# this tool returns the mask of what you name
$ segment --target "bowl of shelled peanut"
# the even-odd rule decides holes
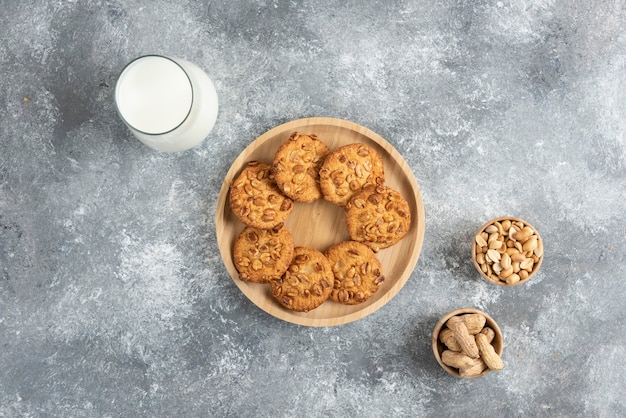
[[[524,220],[514,217],[499,217],[491,220],[481,226],[473,237],[471,252],[474,265],[482,277],[492,283],[503,286],[515,286],[527,282],[536,274],[542,264],[544,252],[543,241],[535,228]]]
[[[442,368],[451,375],[461,378],[475,378],[483,376],[492,371],[501,370],[504,366],[502,359],[504,343],[502,332],[495,321],[487,314],[479,310],[471,308],[464,308],[452,311],[443,316],[437,323],[432,333],[432,345],[434,356]]]

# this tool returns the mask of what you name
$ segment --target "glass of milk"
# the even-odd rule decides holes
[[[216,122],[218,110],[218,99],[215,87],[211,79],[196,65],[183,59],[154,55],[146,55],[131,61],[123,70],[117,80],[115,88],[115,101],[118,113],[135,137],[148,146],[159,151],[170,152],[184,151],[201,143],[210,133]]]

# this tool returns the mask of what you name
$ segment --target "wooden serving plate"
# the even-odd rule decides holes
[[[275,127],[253,141],[234,161],[223,182],[218,199],[216,211],[216,234],[222,259],[235,284],[257,306],[274,317],[296,324],[307,326],[335,326],[358,320],[378,310],[393,298],[406,283],[418,260],[422,245],[425,229],[425,213],[419,186],[409,166],[399,153],[384,139],[370,130],[355,123],[333,118],[316,117],[296,120]],[[347,306],[328,300],[319,307],[306,313],[296,312],[285,309],[273,298],[269,285],[250,283],[240,280],[232,259],[232,251],[235,240],[244,227],[231,211],[229,203],[229,188],[232,181],[240,172],[248,161],[254,160],[271,163],[278,148],[294,131],[303,134],[315,134],[332,150],[350,143],[364,143],[376,149],[383,159],[385,172],[385,184],[399,191],[407,201],[411,210],[412,222],[407,236],[394,246],[379,251],[377,255],[382,264],[385,280],[377,292],[367,301],[358,305]],[[311,247],[323,252],[333,244],[349,239],[345,224],[345,209],[324,200],[311,203],[297,203],[285,224],[292,234],[295,246]]]

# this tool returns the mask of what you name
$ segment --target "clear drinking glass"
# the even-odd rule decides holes
[[[218,110],[218,99],[215,87],[211,79],[197,66],[187,60],[156,55],[140,56],[126,65],[118,78],[115,88],[115,101],[117,110],[121,118],[136,138],[153,149],[166,152],[174,152],[187,150],[201,143],[210,133],[216,122]]]

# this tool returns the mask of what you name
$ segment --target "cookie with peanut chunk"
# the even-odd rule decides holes
[[[333,288],[333,273],[328,259],[320,252],[314,249],[305,247],[295,247],[291,263],[285,273],[279,279],[270,281],[274,298],[284,307],[294,311],[307,312],[318,307],[329,298]]]
[[[345,241],[334,245],[327,250],[325,254],[330,263],[334,276],[333,290],[330,298],[336,302],[348,305],[354,305],[362,303],[369,299],[379,288],[384,279],[382,266],[375,253],[366,245],[355,241]]]
[[[294,252],[294,242],[291,234],[285,226],[281,224],[271,229],[264,229],[248,226],[240,233],[235,242],[233,250],[233,259],[235,267],[239,273],[239,278],[244,281],[259,283],[266,283],[283,275],[289,266]]]
[[[273,161],[273,173],[278,186],[285,195],[298,202],[312,202],[321,198],[322,194],[319,184],[319,167],[330,150],[315,134],[305,135],[295,132],[278,148]]]
[[[235,216],[244,224],[264,229],[270,229],[284,222],[292,211],[294,206],[293,200],[284,195],[278,187],[274,179],[271,165],[251,160],[233,182],[230,188],[230,206]]]
[[[324,198],[329,201],[342,207],[346,205],[355,193],[366,187],[384,184],[384,170],[382,158],[374,148],[362,143],[352,143],[343,146],[330,153],[326,158],[319,171],[320,185]]]
[[[405,237],[409,230],[411,223],[411,213],[408,203],[398,191],[387,186],[377,186],[366,188],[356,194],[350,201],[346,207],[346,224],[349,235],[352,240],[362,242],[376,252],[381,249],[390,247]]]

